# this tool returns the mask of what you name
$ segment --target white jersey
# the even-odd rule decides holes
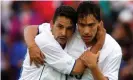
[[[21,75],[19,80],[65,80],[66,78],[67,77],[63,74],[70,74],[74,64],[75,64],[75,59],[74,59],[63,50],[59,44],[54,38],[54,37],[51,32],[50,29],[49,24],[43,24],[39,26],[40,29],[38,30],[42,30],[42,28],[45,26],[46,27],[43,32],[36,36],[35,40],[38,46],[44,54],[45,56],[45,61],[48,62],[43,65],[45,66],[42,66],[39,68],[36,67],[35,64],[32,64],[30,67],[30,58],[28,50],[25,58],[25,59],[23,63],[23,67]],[[42,25],[43,27],[41,27]],[[42,31],[38,31],[40,32]],[[53,53],[54,51],[54,55]]]
[[[30,64],[29,54],[27,50],[27,54],[23,64],[23,68],[20,80],[67,80],[78,80],[74,77],[66,76],[66,74],[68,75],[70,74],[75,63],[75,60],[87,49],[78,32],[77,30],[68,44],[67,42],[67,44],[64,50],[62,49],[58,43],[54,38],[50,30],[50,25],[47,23],[45,23],[39,26],[39,30],[40,34],[36,36],[35,40],[38,46],[44,54],[46,63],[45,66],[40,66],[42,67],[38,68],[33,64],[31,67]],[[109,78],[109,80],[118,80],[118,73],[120,65],[122,54],[120,46],[118,44],[110,35],[106,34],[105,42],[104,43],[103,47],[100,52],[99,60],[98,64],[99,68],[103,74],[105,76]],[[80,80],[93,80],[93,77],[89,69],[86,69]]]

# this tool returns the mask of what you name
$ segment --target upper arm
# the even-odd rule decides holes
[[[30,37],[32,36],[35,37],[37,35],[38,31],[38,25],[30,25],[24,28],[24,38],[31,36]]]
[[[102,71],[105,77],[108,77],[109,80],[118,80],[118,75],[121,61],[122,56],[122,52],[120,47],[117,47],[113,49],[112,53],[108,54],[110,55],[108,56],[106,62],[105,60],[106,64],[105,62],[104,67]]]
[[[31,32],[32,34],[36,34],[36,35],[40,33],[45,32],[45,30],[49,30],[50,31],[51,30],[50,25],[51,24],[45,23],[44,23],[40,25],[30,25],[24,28],[24,33]]]
[[[24,29],[24,31],[31,30],[33,30],[37,32],[38,30],[38,26],[40,25],[28,25],[30,26],[26,26]]]
[[[44,54],[45,56],[45,61],[52,67],[58,71],[64,74],[70,74],[71,71],[75,62],[75,60],[65,52],[54,38],[50,32],[51,31],[47,31],[46,29],[45,33],[42,33],[36,36],[35,41],[38,46]]]

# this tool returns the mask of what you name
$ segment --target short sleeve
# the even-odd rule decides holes
[[[45,30],[49,30],[50,32],[51,28],[49,23],[44,23],[40,25],[39,25],[38,29],[39,33],[41,33],[45,31]]]
[[[75,60],[63,50],[59,44],[54,38],[51,32],[47,30],[43,30],[46,31],[36,36],[35,41],[38,46],[44,54],[45,56],[45,60],[48,64],[49,65],[55,69],[56,70],[64,74],[70,74],[73,67],[75,63]]]
[[[118,75],[121,61],[122,56],[122,52],[120,47],[115,47],[112,52],[111,54],[110,52],[110,56],[109,54],[107,58],[109,59],[107,59],[105,64],[104,65],[103,72],[104,76],[108,77],[109,80],[118,80]]]

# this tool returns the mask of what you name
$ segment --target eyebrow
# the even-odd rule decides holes
[[[91,26],[97,23],[94,22],[92,23],[86,24],[89,26]]]
[[[65,26],[59,23],[58,24],[58,25],[63,26]]]
[[[69,29],[74,27],[73,26],[73,25],[66,27],[69,28]],[[65,26],[59,23],[57,24],[63,27]]]
[[[73,26],[69,26],[66,28],[70,29],[75,28]]]
[[[80,24],[90,26],[96,24],[96,22],[94,22],[86,24],[85,24],[81,22],[77,22]]]

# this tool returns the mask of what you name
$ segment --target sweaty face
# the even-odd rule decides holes
[[[65,46],[66,42],[67,44],[68,39],[70,39],[71,38],[73,33],[73,28],[74,30],[72,23],[70,19],[63,16],[59,16],[59,18],[58,16],[55,22],[52,26],[52,32],[55,38],[59,43],[61,46]]]
[[[96,19],[93,15],[89,15],[87,16],[86,16],[82,18],[78,18],[78,24],[77,22],[78,28],[78,30],[81,36],[81,37],[85,43],[86,44],[90,44],[95,37],[97,32],[97,28],[99,23],[97,19],[96,21]]]

